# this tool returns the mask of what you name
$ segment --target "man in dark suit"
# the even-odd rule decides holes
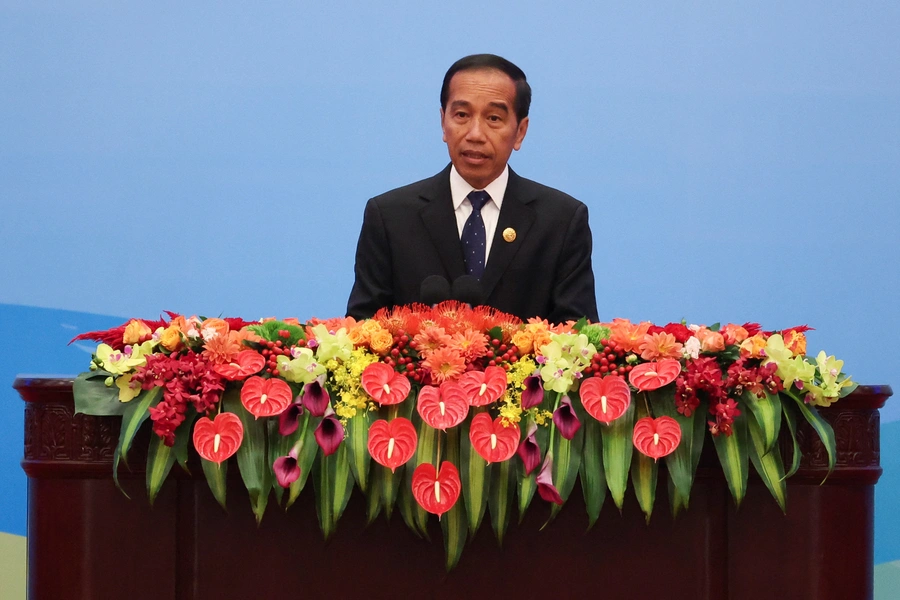
[[[598,321],[591,261],[591,236],[586,205],[563,193],[519,176],[506,165],[513,150],[519,150],[527,131],[531,90],[521,69],[496,55],[472,55],[459,60],[446,73],[441,92],[441,124],[452,163],[436,176],[386,193],[367,202],[356,254],[355,282],[349,298],[347,313],[356,318],[369,317],[381,307],[422,301],[422,282],[436,275],[452,282],[467,274],[480,282],[480,296],[484,303],[523,318],[538,316],[557,322],[584,317]]]

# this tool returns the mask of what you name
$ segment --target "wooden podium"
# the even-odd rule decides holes
[[[227,513],[215,501],[197,465],[188,476],[176,466],[152,508],[147,502],[143,471],[146,428],[129,456],[132,471],[122,466],[120,476],[130,500],[112,484],[112,465],[120,418],[74,415],[71,379],[18,378],[14,385],[25,401],[25,439],[23,467],[28,476],[28,587],[30,599],[127,599],[424,598],[631,598],[845,600],[873,597],[874,486],[880,475],[879,410],[892,392],[889,386],[863,386],[822,414],[833,424],[837,439],[837,468],[822,485],[828,465],[824,447],[805,423],[799,434],[804,456],[800,471],[790,479],[785,516],[752,470],[749,491],[740,509],[736,509],[712,451],[702,459],[688,509],[673,520],[668,507],[664,468],[661,473],[656,506],[649,526],[630,493],[621,514],[608,498],[597,524],[589,532],[581,494],[577,488],[556,520],[541,531],[549,506],[536,496],[522,524],[511,523],[503,547],[498,547],[488,520],[466,548],[457,569],[445,574],[440,527],[434,519],[430,543],[409,532],[396,510],[390,524],[382,517],[367,528],[363,498],[356,490],[333,538],[323,542],[315,512],[311,482],[287,513],[272,501],[262,523],[257,527],[235,465],[230,470]]]

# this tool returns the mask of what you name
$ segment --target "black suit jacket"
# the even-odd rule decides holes
[[[510,168],[508,184],[481,284],[486,304],[524,319],[537,316],[560,322],[585,316],[593,321],[598,321],[591,258],[591,236],[586,205],[559,191],[518,176]],[[355,282],[349,298],[347,314],[356,318],[370,318],[380,307],[419,302],[420,286],[426,277],[439,274],[451,282],[466,273],[450,189],[449,166],[435,176],[391,191],[368,200],[356,253]],[[509,228],[515,231],[515,241],[504,241],[503,231]]]

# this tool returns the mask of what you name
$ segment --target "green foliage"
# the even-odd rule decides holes
[[[248,327],[249,329],[267,341],[282,341],[285,346],[291,346],[296,345],[299,340],[306,339],[305,335],[305,331],[302,327],[275,320]],[[287,337],[283,336],[280,332],[288,332]]]

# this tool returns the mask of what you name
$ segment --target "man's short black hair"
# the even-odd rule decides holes
[[[531,88],[523,71],[513,63],[499,56],[492,54],[476,54],[464,57],[455,62],[448,70],[444,77],[440,95],[441,107],[446,110],[449,93],[449,85],[453,76],[460,71],[484,69],[494,69],[503,72],[513,80],[516,90],[514,109],[518,122],[528,116],[531,100]]]

